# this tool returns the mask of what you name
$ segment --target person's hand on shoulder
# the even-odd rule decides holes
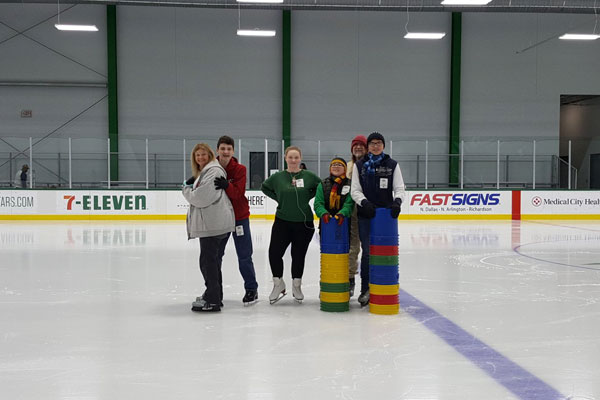
[[[225,190],[228,188],[229,184],[228,180],[224,177],[216,177],[214,181],[215,189],[220,189]]]

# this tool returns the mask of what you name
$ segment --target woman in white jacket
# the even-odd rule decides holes
[[[184,183],[182,190],[184,197],[190,205],[186,219],[188,239],[199,238],[200,244],[200,269],[205,281],[206,290],[202,296],[197,298],[192,307],[192,311],[220,311],[222,302],[222,281],[221,266],[223,253],[228,237],[227,233],[232,232],[235,228],[234,212],[230,201],[224,190],[217,188],[214,184],[215,178],[226,177],[226,172],[216,159],[213,151],[208,145],[201,143],[195,146],[191,154],[191,162],[193,177]]]

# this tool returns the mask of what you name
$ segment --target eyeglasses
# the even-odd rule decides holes
[[[369,146],[382,146],[383,144],[383,142],[381,141],[371,141],[370,143],[369,141]]]
[[[331,167],[344,167],[344,165],[340,163],[333,163],[332,162]]]

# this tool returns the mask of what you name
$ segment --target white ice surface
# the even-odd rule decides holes
[[[251,221],[260,302],[250,307],[242,306],[243,286],[232,241],[228,245],[223,265],[225,307],[221,313],[205,315],[189,311],[192,300],[204,290],[198,266],[199,242],[186,240],[184,222],[0,222],[0,399],[240,399],[257,400],[280,399],[519,399],[403,310],[396,316],[374,316],[352,299],[350,312],[334,314],[319,311],[319,254],[317,236],[313,238],[307,258],[303,288],[307,300],[297,305],[290,294],[275,305],[268,305],[271,277],[267,254],[271,222]],[[400,222],[400,287],[570,399],[600,399],[600,223],[564,221],[544,222],[486,222]],[[289,259],[286,255],[285,279],[291,288]]]

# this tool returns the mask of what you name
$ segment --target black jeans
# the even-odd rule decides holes
[[[313,221],[297,222],[292,222],[283,220],[276,217],[272,229],[269,250],[269,260],[273,277],[282,277],[284,268],[283,263],[283,257],[287,248],[291,244],[292,270],[292,278],[302,278],[304,270],[305,258],[310,242],[314,233],[314,226]]]
[[[206,287],[204,295],[204,299],[207,303],[219,305],[223,299],[222,284],[222,272],[221,274],[222,255],[219,250],[225,245],[228,239],[228,234],[222,234],[222,235],[200,238],[200,269],[204,279]]]

